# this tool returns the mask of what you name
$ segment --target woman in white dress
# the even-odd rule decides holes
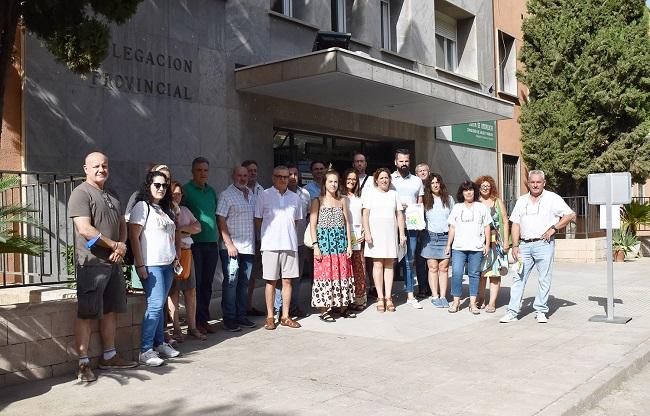
[[[366,277],[364,251],[364,236],[362,230],[362,201],[359,195],[360,194],[358,175],[355,169],[348,169],[343,175],[345,182],[345,190],[344,194],[349,201],[348,205],[349,211],[348,218],[350,218],[351,223],[350,227],[353,234],[353,252],[351,257],[355,287],[355,293],[353,309],[357,311],[362,311],[365,307],[367,302],[366,287]]]
[[[398,255],[398,245],[406,245],[406,240],[404,216],[397,192],[389,189],[391,180],[390,171],[385,168],[379,168],[373,175],[375,187],[372,191],[364,193],[362,198],[363,214],[363,230],[365,238],[365,256],[373,259],[373,278],[376,288],[378,297],[377,310],[382,313],[387,309],[391,312],[395,312],[395,306],[392,300],[393,264]]]

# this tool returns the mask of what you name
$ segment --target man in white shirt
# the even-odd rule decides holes
[[[521,258],[523,265],[522,271],[514,277],[510,295],[510,300],[506,314],[501,318],[500,323],[515,322],[520,311],[525,286],[533,267],[536,266],[539,274],[538,289],[533,306],[536,311],[536,320],[540,323],[549,322],[546,315],[549,309],[547,304],[552,278],[552,266],[554,254],[554,236],[558,230],[563,228],[575,219],[575,214],[559,195],[544,189],[545,183],[544,171],[538,170],[529,171],[528,180],[529,193],[519,197],[509,218],[513,224],[511,229],[512,245],[512,253],[515,260]]]
[[[246,318],[246,309],[248,301],[248,288],[254,259],[255,247],[254,215],[255,209],[255,196],[247,186],[248,178],[248,170],[241,165],[233,169],[232,175],[233,183],[219,195],[217,210],[217,223],[221,238],[220,255],[223,275],[222,288],[222,308],[224,327],[231,332],[241,331],[241,326],[249,328],[255,327],[254,323]],[[230,266],[231,261],[236,262],[238,267],[236,272],[231,273]]]
[[[288,189],[289,171],[285,166],[277,166],[273,172],[273,186],[260,193],[257,197],[255,211],[255,225],[261,236],[261,242],[263,277],[266,282],[265,295],[267,314],[265,329],[271,330],[275,329],[274,308],[274,296],[277,280],[282,280],[282,298],[283,304],[280,325],[298,329],[301,325],[289,317],[290,302],[292,287],[291,281],[299,276],[298,257],[298,240],[296,230],[299,221],[303,219],[302,207],[299,196]]]
[[[365,189],[373,187],[374,185],[372,176],[367,175],[366,171],[367,167],[367,161],[365,155],[359,152],[354,154],[353,163],[353,167],[356,171],[358,176],[359,190],[361,195]]]
[[[422,180],[416,176],[411,174],[409,170],[410,162],[410,153],[408,149],[398,149],[395,153],[395,162],[396,170],[391,176],[391,189],[396,190],[404,210],[410,204],[422,203],[424,192]],[[405,256],[400,263],[405,282],[405,290],[407,293],[407,303],[417,309],[422,309],[422,307],[413,294],[414,280],[413,276],[415,255],[417,242],[418,230],[414,230],[407,229],[407,251]]]
[[[290,307],[290,316],[302,318],[307,315],[298,307],[301,278],[306,265],[307,273],[311,274],[313,267],[313,254],[304,244],[304,236],[305,230],[309,221],[309,217],[311,199],[308,191],[298,185],[300,178],[300,172],[296,165],[288,163],[287,166],[290,174],[288,186],[289,190],[297,194],[301,201],[304,218],[297,222],[297,226],[296,230],[298,242],[298,251],[299,273],[298,278],[292,280],[292,289]],[[274,306],[276,312],[280,311],[282,304],[281,290],[276,287]]]

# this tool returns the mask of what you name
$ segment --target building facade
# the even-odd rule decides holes
[[[169,164],[176,179],[189,179],[191,159],[200,155],[211,160],[211,183],[222,190],[229,181],[231,167],[247,158],[259,161],[261,182],[269,186],[272,165],[289,161],[298,163],[307,180],[310,160],[323,159],[339,169],[349,168],[354,150],[368,153],[370,167],[392,166],[392,151],[400,146],[412,149],[415,162],[427,162],[445,177],[452,188],[464,179],[486,173],[497,176],[497,150],[436,139],[436,126],[488,122],[513,117],[513,103],[488,91],[496,82],[492,1],[340,0],[246,0],[235,2],[212,0],[186,2],[155,0],[143,2],[128,23],[113,28],[109,54],[99,70],[83,77],[71,73],[61,64],[56,62],[38,40],[27,34],[22,36],[22,72],[16,74],[23,88],[7,88],[12,100],[5,107],[5,119],[20,120],[18,129],[3,129],[3,147],[12,133],[14,149],[19,149],[21,170],[80,172],[84,154],[98,149],[110,156],[112,184],[123,197],[138,185],[149,162]],[[350,47],[312,51],[318,30],[351,33]]]

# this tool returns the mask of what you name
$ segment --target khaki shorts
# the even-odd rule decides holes
[[[297,252],[285,250],[277,251],[267,251],[262,251],[262,262],[263,280],[278,280],[281,278],[297,278],[299,275],[298,257]]]
[[[120,266],[116,264],[101,264],[99,265],[77,265],[76,269],[77,291],[78,312],[77,316],[82,319],[101,319],[105,313],[121,313],[126,312],[126,290],[125,279],[122,273]]]

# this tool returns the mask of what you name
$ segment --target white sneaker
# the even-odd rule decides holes
[[[413,308],[418,309],[423,309],[422,305],[421,305],[417,299],[413,298],[407,300],[407,304],[411,305]]]
[[[162,343],[162,344],[156,347],[155,346],[155,351],[161,356],[167,358],[172,358],[176,357],[181,354],[180,353],[180,352],[176,350],[167,343]]]
[[[157,352],[152,349],[150,349],[145,352],[139,354],[139,363],[145,365],[154,367],[162,365],[164,362],[164,360],[160,358]]]
[[[519,320],[518,319],[517,316],[517,314],[511,311],[507,311],[505,315],[498,321],[501,323],[508,323]]]
[[[538,312],[537,311],[535,318],[536,319],[538,323],[548,323],[548,319],[545,314],[546,313]]]

